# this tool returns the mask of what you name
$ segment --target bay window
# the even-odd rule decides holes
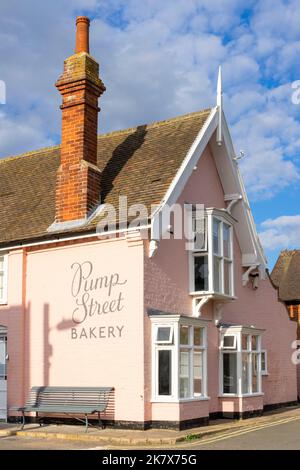
[[[232,326],[228,328],[221,328],[220,355],[220,391],[221,395],[236,395],[240,396],[245,395],[253,395],[261,393],[261,375],[263,374],[262,365],[261,334],[263,330],[241,327],[236,327]]]
[[[8,270],[7,255],[5,254],[0,254],[0,306],[2,303],[2,305],[7,303],[7,268]]]
[[[232,226],[233,220],[230,214],[223,210],[207,209],[205,212],[204,221],[197,223],[195,211],[190,213],[193,218],[194,241],[190,255],[190,290],[192,294],[213,294],[222,297],[234,297],[233,268],[233,231]]]
[[[153,400],[158,401],[176,401],[185,400],[202,399],[206,397],[206,320],[202,320],[176,315],[170,315],[162,318],[151,317],[152,325],[153,350],[152,357],[152,390]]]

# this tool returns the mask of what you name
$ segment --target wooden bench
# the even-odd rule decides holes
[[[61,387],[46,386],[42,387],[34,387],[30,390],[28,398],[24,407],[15,409],[22,412],[22,430],[25,425],[25,413],[36,412],[36,417],[39,421],[39,413],[47,414],[54,413],[61,413],[71,415],[81,414],[85,416],[85,420],[75,417],[78,420],[85,423],[87,433],[89,423],[88,420],[88,415],[97,413],[99,426],[104,427],[100,417],[100,413],[105,411],[108,404],[109,396],[113,389],[112,387]]]

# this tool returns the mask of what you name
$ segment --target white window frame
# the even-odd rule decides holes
[[[6,253],[2,254],[0,254],[0,257],[3,257],[3,295],[4,296],[0,297],[0,305],[7,305],[8,299],[8,254]]]
[[[168,345],[173,343],[174,334],[174,330],[173,325],[165,324],[167,325],[156,325],[155,343],[164,345],[162,344]],[[158,340],[158,332],[159,328],[169,328],[170,330],[170,332],[168,340]]]
[[[224,210],[214,209],[206,209],[205,212],[206,241],[207,251],[194,249],[189,251],[189,272],[190,294],[199,296],[204,295],[212,295],[223,298],[235,298],[234,281],[234,261],[233,226],[234,220],[231,215]],[[194,264],[195,264],[194,259],[197,257],[204,257],[207,256],[208,274],[208,289],[206,290],[196,291],[195,285]],[[219,254],[215,254],[213,248],[213,228],[214,218],[220,222],[220,249]],[[226,257],[224,255],[223,232],[223,225],[225,224],[229,226],[230,240],[229,251],[230,249],[230,256]],[[220,261],[220,289],[217,291],[214,284],[214,257],[218,257]],[[225,289],[224,270],[225,262],[230,263],[229,278],[230,289],[229,293],[225,293]],[[194,217],[194,212],[191,211],[189,216]]]
[[[261,361],[261,375],[264,376],[268,375],[268,364],[267,351],[266,349],[262,349],[261,352],[261,357],[264,353],[265,359],[265,367],[263,370],[262,365],[262,358]]]
[[[207,395],[207,325],[210,320],[198,319],[191,317],[185,317],[178,315],[154,315],[150,317],[152,325],[152,388],[152,397],[151,401],[160,403],[175,402],[200,401],[210,399]],[[184,398],[180,398],[180,347],[185,348],[189,346],[180,344],[180,326],[197,327],[203,328],[203,348],[197,347],[192,351],[200,349],[203,351],[203,394],[199,396],[192,396]],[[159,381],[158,352],[161,350],[171,350],[171,395],[159,395]],[[161,326],[171,326],[173,329],[173,344],[160,344],[156,342],[157,328]],[[190,381],[193,381],[193,358],[190,362]],[[190,337],[193,333],[193,327],[189,329]]]
[[[206,376],[207,372],[207,335],[206,328],[200,325],[194,324],[194,325],[183,323],[179,323],[179,372],[178,370],[179,377],[179,400],[182,401],[206,397],[207,393],[207,380]],[[190,395],[187,397],[181,397],[180,394],[180,355],[183,350],[187,350],[189,357],[189,371],[188,375],[189,383],[189,389]],[[203,380],[202,389],[202,393],[199,395],[195,395],[194,386],[194,353],[196,352],[202,353],[202,382]],[[203,331],[203,344],[199,346],[194,345],[194,328],[201,328]],[[180,344],[180,329],[182,326],[188,328],[188,344]]]
[[[235,334],[229,335],[231,334],[226,334],[226,335],[222,335],[221,344],[221,349],[226,350],[236,350],[237,348],[237,335]],[[232,336],[234,339],[233,346],[224,346],[224,338],[225,336],[227,337]]]
[[[221,327],[220,332],[220,339],[219,370],[219,397],[236,397],[259,396],[263,395],[261,378],[262,374],[261,369],[261,354],[262,350],[261,348],[262,334],[264,330],[245,327],[241,326],[233,326],[229,327]],[[230,354],[236,354],[237,360],[237,376],[236,393],[224,393],[223,372],[223,353]],[[242,365],[243,353],[249,354],[248,382],[250,386],[249,392],[243,394],[243,382]],[[258,388],[258,392],[252,392],[252,358],[253,354],[258,354],[258,368],[257,372]],[[223,336],[227,336],[236,335],[236,350],[222,347],[223,343]],[[250,342],[251,336],[258,336],[258,346],[257,350],[252,350],[250,347]],[[250,339],[248,338],[247,350],[242,350],[242,335],[246,335],[250,337]]]

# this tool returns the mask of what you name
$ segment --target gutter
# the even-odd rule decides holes
[[[147,224],[142,226],[123,229],[114,230],[105,232],[106,233],[102,235],[95,232],[86,233],[84,232],[76,235],[70,236],[66,236],[56,235],[37,242],[32,241],[30,242],[19,242],[15,244],[5,246],[0,248],[0,252],[6,252],[17,249],[28,247],[40,246],[57,243],[89,238],[98,238],[100,241],[103,236],[106,237],[112,235],[118,235],[116,234],[135,232],[138,230],[147,230],[151,228],[151,225]]]

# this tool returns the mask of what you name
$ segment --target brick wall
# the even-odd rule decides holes
[[[62,96],[62,126],[61,149],[61,163],[57,175],[56,198],[56,222],[62,222],[83,219],[100,203],[100,172],[97,166],[97,152],[98,106],[98,98],[104,92],[105,88],[99,77],[99,65],[87,52],[81,51],[66,59],[64,66],[64,72],[55,85]]]

